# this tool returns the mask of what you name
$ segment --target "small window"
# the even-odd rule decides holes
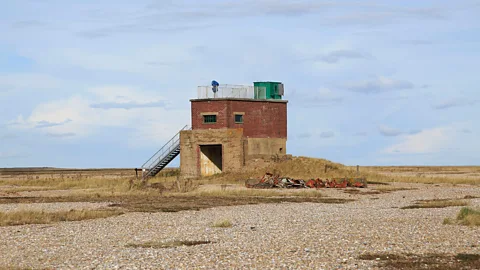
[[[208,124],[209,123],[216,123],[217,121],[217,116],[215,115],[203,115],[203,122]]]
[[[243,123],[243,115],[241,114],[235,114],[235,123]]]

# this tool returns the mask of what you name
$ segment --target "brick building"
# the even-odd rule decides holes
[[[275,82],[256,82],[253,87],[221,86],[218,92],[211,94],[208,87],[199,87],[199,98],[190,100],[191,104],[191,130],[184,130],[180,132],[180,159],[182,176],[188,178],[211,175],[222,172],[233,172],[241,170],[250,161],[261,158],[269,159],[273,156],[286,155],[287,127],[287,101],[281,99],[283,95],[283,84]]]

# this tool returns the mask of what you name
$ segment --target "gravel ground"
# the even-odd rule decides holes
[[[97,203],[85,202],[59,202],[57,203],[30,203],[32,204],[22,203],[0,204],[0,212],[10,212],[27,210],[30,211],[56,212],[64,211],[77,210],[93,210],[102,208],[106,208],[110,203],[106,202]]]
[[[437,253],[454,255],[458,253],[480,253],[480,227],[472,227],[442,224],[444,217],[455,217],[460,207],[403,210],[398,207],[410,205],[417,199],[462,198],[466,195],[480,196],[480,188],[469,186],[441,186],[410,184],[395,184],[401,186],[415,187],[419,189],[392,192],[387,194],[359,195],[346,194],[338,190],[321,190],[328,196],[353,198],[357,201],[341,204],[289,203],[221,207],[197,211],[186,211],[174,213],[130,213],[120,216],[103,219],[75,222],[66,222],[48,225],[30,225],[7,227],[0,227],[0,267],[52,268],[59,269],[177,269],[193,268],[200,269],[242,269],[246,268],[265,269],[273,268],[296,269],[377,269],[379,264],[375,261],[358,260],[358,256],[367,253],[413,253],[418,254]],[[138,244],[150,241],[166,242],[172,240],[206,240],[214,242],[202,245],[160,249],[125,247],[129,244]],[[212,223],[228,218],[234,225],[230,228],[211,228]],[[480,206],[480,199],[470,199],[470,206]]]

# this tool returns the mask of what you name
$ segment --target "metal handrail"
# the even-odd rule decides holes
[[[197,86],[197,98],[201,99],[204,98],[241,98],[254,99],[254,86],[244,85],[234,85],[222,84],[218,86],[218,90],[215,94],[212,90],[212,86]]]
[[[188,125],[186,125],[175,135],[161,148],[149,159],[143,164],[141,168],[144,169],[150,170],[156,166],[165,156],[172,152],[172,150],[176,147],[178,147],[178,143],[180,139],[180,133],[181,131],[190,129]]]

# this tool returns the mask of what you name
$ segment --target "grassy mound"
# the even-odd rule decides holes
[[[224,173],[208,177],[205,177],[200,180],[203,183],[243,183],[247,179],[253,178],[257,179],[262,177],[267,172],[297,179],[303,179],[307,180],[313,178],[320,178],[324,179],[329,178],[352,177],[356,176],[355,170],[341,164],[332,162],[325,159],[311,158],[299,156],[287,160],[276,162],[264,162],[260,161],[257,163],[254,162],[240,172],[232,173]]]
[[[458,224],[470,226],[480,226],[480,211],[467,207],[463,207],[458,214],[456,220],[453,220],[449,218],[444,219],[444,224]]]
[[[472,209],[473,208],[463,207],[460,211],[457,217],[457,219],[461,224],[465,225],[476,226],[480,226],[480,211]]]

